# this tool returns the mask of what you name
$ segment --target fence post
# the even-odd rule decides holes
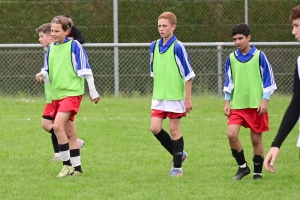
[[[245,0],[245,24],[248,24],[248,0]]]
[[[118,96],[119,94],[119,49],[116,45],[114,48],[114,82],[115,96]],[[118,0],[114,0],[113,3],[113,9],[114,33],[114,43],[117,44],[118,42]]]
[[[222,81],[222,75],[223,77],[222,70],[222,45],[218,45],[217,48],[217,57],[218,63],[217,61],[218,65],[217,63],[218,67],[217,65],[218,69],[218,97],[221,98],[222,98],[223,94],[222,96],[223,90],[222,84],[223,86]]]

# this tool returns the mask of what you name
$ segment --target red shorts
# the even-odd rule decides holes
[[[250,128],[254,133],[260,133],[265,132],[269,130],[268,119],[268,113],[262,114],[264,115],[259,116],[259,113],[257,112],[257,108],[251,109],[253,108],[248,108],[244,109],[230,110],[230,115],[228,118],[228,125],[235,124],[243,126],[246,128]]]
[[[186,116],[186,113],[180,113],[168,112],[160,110],[157,110],[153,109],[151,113],[151,117],[156,117],[164,119],[167,117],[171,119],[174,119],[184,117]]]
[[[42,117],[46,119],[53,120],[54,120],[54,119],[51,114],[53,111],[53,109],[52,104],[47,103],[45,106]]]
[[[58,112],[71,112],[71,116],[70,116],[69,120],[73,121],[74,119],[74,117],[78,112],[82,98],[82,94],[81,96],[71,96],[58,100],[52,100],[52,107],[53,107],[52,111],[51,116],[55,118]]]

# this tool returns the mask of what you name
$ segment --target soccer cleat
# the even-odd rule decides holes
[[[250,169],[247,165],[245,168],[240,168],[240,166],[236,174],[233,178],[232,180],[240,180],[245,176],[249,174],[250,174]]]
[[[183,175],[183,170],[180,168],[173,168],[172,166],[170,173],[169,174],[174,177],[179,177]]]
[[[183,151],[182,158],[182,162],[184,162],[187,158],[188,157],[188,153],[185,151]],[[173,158],[171,161],[172,164],[173,160]]]
[[[187,158],[188,157],[188,153],[185,151],[183,151],[182,160],[183,163]]]
[[[62,161],[60,153],[55,153],[52,159],[51,158],[52,161],[57,162]]]
[[[57,178],[63,178],[65,177],[70,176],[74,173],[75,169],[71,166],[64,165],[61,171],[57,176]]]
[[[77,139],[79,144],[79,147],[80,149],[83,148],[84,144],[84,141],[81,139]]]
[[[258,174],[254,174],[256,175],[253,175],[253,179],[256,180],[262,180],[262,175]]]
[[[77,171],[73,171],[75,172],[70,175],[72,176],[80,176],[84,173]]]

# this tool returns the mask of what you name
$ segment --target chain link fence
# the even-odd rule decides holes
[[[44,53],[42,48],[12,48],[8,49],[1,49],[0,54],[0,66],[1,70],[0,79],[0,96],[15,95],[43,95],[43,84],[35,82],[35,74],[40,71],[42,66]],[[133,97],[131,96],[151,95],[152,89],[152,81],[149,70],[149,49],[146,47],[119,47],[119,92],[120,96]],[[219,95],[218,79],[219,75],[218,68],[217,50],[216,46],[209,46],[205,47],[201,46],[189,46],[187,50],[191,59],[193,68],[197,76],[193,82],[193,95],[199,95],[208,94]],[[292,90],[293,75],[296,64],[296,60],[299,54],[299,46],[257,46],[260,50],[264,51],[272,65],[278,88],[276,93],[283,94],[290,94]],[[109,96],[115,94],[114,69],[114,52],[113,48],[90,47],[85,47],[88,54],[90,63],[94,74],[96,86],[102,96]],[[227,57],[236,48],[225,45],[222,49],[222,75],[222,85],[224,80],[223,70],[223,66]]]
[[[118,0],[118,34],[120,43],[149,43],[159,37],[157,29],[157,16],[164,11],[172,11],[178,16],[178,22],[175,34],[182,42],[231,42],[230,30],[233,25],[245,21],[245,0],[123,0]],[[34,29],[49,21],[56,15],[71,15],[77,27],[81,28],[87,43],[112,43],[114,34],[113,25],[113,0],[96,0],[92,1],[80,0],[48,1],[44,0],[34,1],[23,1],[0,1],[0,44],[37,43],[38,37]],[[23,95],[43,95],[43,85],[35,82],[34,76],[42,66],[44,53],[42,48],[31,47],[21,48],[8,48],[0,48],[0,96]],[[252,31],[252,41],[259,42],[290,42],[295,40],[291,33],[291,23],[289,19],[290,9],[299,4],[298,0],[283,1],[279,0],[250,0],[247,5],[248,15],[248,22]],[[124,96],[131,96],[150,95],[152,90],[152,79],[149,75],[149,47],[119,47],[119,95]],[[205,93],[218,95],[218,63],[216,46],[191,46],[186,48],[190,56],[193,68],[197,76],[193,83],[193,95],[201,95]],[[295,45],[288,46],[256,46],[265,52],[272,65],[278,87],[277,93],[290,95],[293,81],[293,73],[300,48]],[[102,96],[114,95],[115,91],[114,72],[114,47],[85,47],[88,54],[95,78],[95,83]],[[224,46],[222,50],[222,66],[230,52],[234,51],[234,46]]]

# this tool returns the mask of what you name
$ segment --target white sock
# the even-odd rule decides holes
[[[60,151],[60,153],[62,161],[66,161],[70,160],[70,151],[68,150],[66,151]]]
[[[73,167],[77,167],[77,166],[81,165],[81,161],[80,156],[75,156],[77,157],[71,157],[70,160]]]
[[[239,166],[241,168],[247,168],[245,167],[247,166],[245,162],[244,164]]]

